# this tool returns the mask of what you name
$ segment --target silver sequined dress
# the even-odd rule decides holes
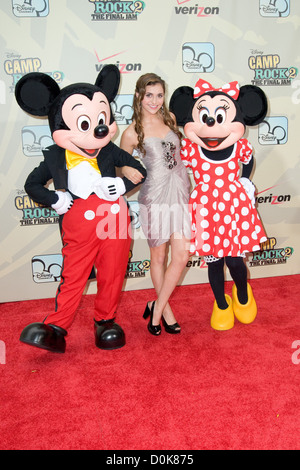
[[[147,170],[147,177],[140,190],[138,199],[140,206],[140,219],[143,231],[150,247],[155,247],[169,241],[171,235],[178,236],[184,236],[189,239],[191,223],[188,210],[190,182],[186,169],[180,157],[180,142],[178,137],[171,129],[164,138],[150,137],[144,140],[145,155],[140,157]]]

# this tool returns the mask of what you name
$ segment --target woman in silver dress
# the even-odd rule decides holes
[[[157,299],[147,303],[144,315],[145,319],[149,317],[148,329],[152,335],[159,335],[161,331],[160,321],[168,333],[175,334],[180,333],[180,327],[176,320],[168,301],[180,278],[189,256],[190,221],[188,211],[190,181],[180,157],[180,150],[181,134],[176,125],[175,118],[168,110],[165,103],[165,82],[155,74],[151,73],[141,76],[137,82],[133,105],[134,111],[132,124],[125,130],[121,138],[120,147],[132,154],[136,150],[147,171],[147,178],[139,193],[140,215],[142,228],[149,245],[151,262],[150,271],[153,284],[157,294]],[[139,172],[128,167],[123,167],[122,172],[130,180],[139,182],[142,176]],[[171,247],[171,260],[166,268],[169,242]]]

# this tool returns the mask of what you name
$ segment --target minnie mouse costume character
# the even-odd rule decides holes
[[[60,226],[63,245],[62,251],[63,259],[61,278],[55,301],[55,311],[49,314],[42,323],[32,323],[21,332],[20,341],[50,351],[64,353],[66,346],[65,337],[73,319],[87,281],[94,265],[96,269],[97,285],[97,293],[95,301],[95,345],[102,349],[116,349],[125,345],[125,335],[123,330],[114,320],[127,265],[131,240],[130,233],[130,220],[127,205],[122,195],[137,186],[125,178],[116,177],[115,167],[130,166],[139,170],[145,179],[146,171],[138,161],[110,141],[118,129],[110,105],[118,91],[120,80],[120,72],[115,65],[107,65],[101,70],[94,85],[86,83],[78,83],[67,86],[61,90],[55,81],[48,75],[41,73],[28,73],[17,82],[15,93],[17,102],[24,111],[36,116],[48,116],[50,129],[55,144],[43,150],[44,161],[28,175],[25,185],[25,190],[34,201],[42,205],[54,208],[60,216]],[[52,178],[56,190],[50,190],[44,186]]]
[[[253,166],[252,146],[243,136],[247,126],[254,126],[263,121],[267,112],[267,100],[263,91],[256,86],[246,85],[239,88],[237,81],[227,84],[221,88],[216,89],[206,81],[199,79],[194,89],[190,87],[179,87],[173,94],[170,101],[170,110],[175,114],[178,125],[183,126],[186,137],[182,142],[181,156],[186,166],[192,168],[196,185],[190,196],[190,204],[192,223],[191,253],[203,257],[207,263],[209,280],[215,299],[211,320],[211,327],[217,330],[227,330],[233,327],[235,317],[241,322],[247,324],[253,322],[257,313],[257,306],[250,286],[247,280],[247,269],[244,261],[245,253],[260,250],[260,243],[268,240],[255,206],[255,187],[249,179]],[[234,284],[231,297],[225,293],[224,263],[230,271]],[[240,178],[239,162],[242,164],[242,177]]]

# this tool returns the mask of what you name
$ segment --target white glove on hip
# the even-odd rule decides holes
[[[67,192],[59,191],[55,191],[55,192],[58,196],[58,201],[50,206],[60,215],[65,214],[72,207],[73,203],[73,199],[70,193],[66,191]]]
[[[250,199],[254,208],[255,204],[255,186],[248,178],[242,177],[239,180],[239,181],[245,189],[246,193]]]

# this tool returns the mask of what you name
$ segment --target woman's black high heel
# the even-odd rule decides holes
[[[150,319],[148,325],[148,329],[151,334],[157,336],[161,334],[161,326],[159,325],[153,325],[152,323],[153,319],[153,315],[154,311],[155,302],[154,300],[152,304],[151,311],[147,303],[145,311],[142,318],[147,319],[150,315]]]
[[[181,332],[181,328],[179,324],[177,322],[171,325],[167,324],[167,323],[162,315],[162,322],[166,332],[172,334],[179,334]]]

